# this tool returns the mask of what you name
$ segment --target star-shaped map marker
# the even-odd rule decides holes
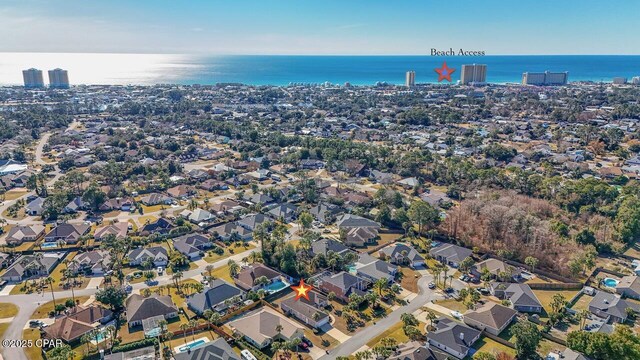
[[[441,68],[437,68],[433,70],[438,73],[438,82],[442,82],[441,81],[446,79],[447,81],[451,82],[451,76],[455,71],[456,70],[452,68],[448,68],[446,62],[443,62],[443,64]]]
[[[299,300],[302,296],[303,297],[307,300],[309,300],[309,293],[312,288],[313,288],[311,285],[305,284],[303,279],[301,279],[299,285],[297,286],[294,285],[290,287],[296,292],[296,295],[295,300]]]

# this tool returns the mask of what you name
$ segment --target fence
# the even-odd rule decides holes
[[[584,287],[582,283],[528,283],[531,289],[538,290],[580,290]]]
[[[488,332],[483,330],[482,333],[485,336],[499,343],[508,347],[516,349],[515,348],[515,344],[512,343],[504,339],[489,333]]]

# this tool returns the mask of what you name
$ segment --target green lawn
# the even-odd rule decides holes
[[[550,304],[552,303],[552,297],[556,294],[562,294],[567,302],[576,295],[580,290],[532,290],[538,298],[542,304],[545,310],[549,313],[551,312],[551,308]]]
[[[409,338],[404,334],[403,327],[403,322],[398,322],[390,327],[386,330],[371,340],[366,344],[369,348],[373,348],[384,338],[388,337],[393,338],[400,344],[409,341]],[[418,328],[423,330],[424,326],[423,325],[419,325]]]
[[[54,310],[54,301],[50,301],[40,305],[31,316],[31,319],[36,319],[47,318],[49,313]],[[90,296],[76,296],[75,299],[77,303],[82,304],[88,300]],[[66,298],[56,299],[56,304],[64,304],[67,300],[72,298],[70,297]]]
[[[11,303],[0,303],[0,318],[9,318],[14,316],[17,315],[17,314],[19,310],[17,306]]]
[[[499,343],[485,336],[483,336],[474,344],[474,348],[478,351],[490,353],[495,355],[496,354],[503,352],[515,357],[516,353],[515,349],[509,347]]]

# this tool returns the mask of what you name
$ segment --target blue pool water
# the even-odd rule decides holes
[[[347,265],[348,272],[353,273],[356,271],[356,266],[354,265],[349,265],[348,267]]]
[[[288,282],[282,280],[278,280],[265,286],[265,290],[270,293],[275,293],[282,290],[286,288],[290,285]]]
[[[42,249],[57,248],[58,246],[59,245],[55,242],[46,242],[40,245]]]
[[[619,282],[620,281],[610,278],[605,278],[603,281],[603,283],[606,287],[615,288]]]
[[[195,348],[207,342],[206,341],[205,339],[199,339],[194,342],[191,342],[186,345],[180,347],[179,350],[182,352],[187,351],[191,349]]]

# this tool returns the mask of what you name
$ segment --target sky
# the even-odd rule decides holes
[[[605,1],[601,0],[369,0],[140,0],[0,0],[0,52],[146,53],[213,54],[275,54],[414,55],[429,54],[432,48],[483,51],[488,55],[569,54],[640,54],[640,29],[637,18],[640,13],[640,0]]]

